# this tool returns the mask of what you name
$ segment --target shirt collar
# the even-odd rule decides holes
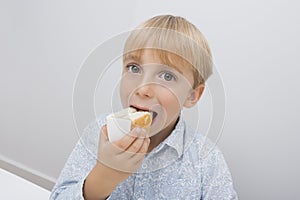
[[[154,149],[153,153],[156,153],[163,149],[165,145],[166,145],[176,150],[177,154],[178,158],[179,157],[183,154],[184,150],[184,145],[185,127],[185,123],[182,116],[180,116],[178,121],[174,129],[168,137],[159,145]]]

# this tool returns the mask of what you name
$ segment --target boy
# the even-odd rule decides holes
[[[212,72],[212,64],[211,53],[207,43],[200,31],[193,25],[183,18],[169,15],[163,15],[151,18],[139,26],[127,39],[124,50],[122,76],[120,87],[121,102],[124,107],[133,107],[139,110],[146,110],[152,112],[153,120],[149,133],[139,128],[134,129],[119,140],[111,143],[108,139],[108,135],[105,123],[105,116],[100,116],[98,120],[86,128],[85,132],[70,156],[52,192],[50,199],[167,199],[237,199],[229,172],[221,152],[211,144],[205,144],[205,137],[188,127],[180,115],[183,107],[189,108],[195,105],[202,95],[205,82]]]

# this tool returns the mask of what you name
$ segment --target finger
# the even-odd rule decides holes
[[[108,139],[107,128],[105,124],[104,126],[102,126],[100,134],[100,139],[99,143],[102,145],[103,145],[108,142]]]
[[[103,137],[104,140],[107,141],[108,141],[108,136],[107,129],[107,125],[103,125],[105,126],[102,126],[102,130],[101,130]]]
[[[142,146],[143,146],[144,140],[143,138],[137,138],[137,139],[133,141],[133,143],[125,150],[128,152],[135,153],[139,152]]]
[[[135,156],[140,156],[138,155],[144,156],[148,151],[149,146],[150,142],[150,138],[144,138],[143,141],[142,145],[141,145],[139,150],[132,155],[131,158]]]
[[[146,154],[148,151],[148,150],[150,143],[150,138],[144,138],[143,144],[139,151],[139,152],[136,153]]]
[[[125,151],[127,151],[127,150],[134,142],[137,138],[140,133],[141,129],[139,128],[134,128],[132,131],[124,136],[119,140],[113,143],[117,146]]]
[[[118,168],[120,168],[120,171],[124,171],[132,173],[136,171],[138,168],[140,164],[143,159],[145,154],[135,153],[126,151],[118,155],[118,160],[122,160],[126,162],[123,163],[118,165]]]
[[[130,159],[134,160],[133,161],[133,162],[137,162],[143,158],[148,151],[149,143],[150,145],[150,140],[149,138],[145,138],[143,141],[143,143],[138,152],[137,152],[130,157]]]

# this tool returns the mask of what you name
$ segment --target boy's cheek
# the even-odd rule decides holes
[[[120,98],[121,102],[123,107],[128,107],[128,101],[126,95],[127,97],[127,90],[126,85],[122,82],[121,81],[120,88],[120,92],[119,90]]]
[[[122,92],[122,88],[120,92],[120,97],[122,105],[124,108],[127,107],[129,107],[129,103],[126,95],[124,92],[123,90]]]
[[[187,91],[183,91],[179,88],[164,88],[164,90],[159,93],[161,93],[160,97],[161,96],[162,101],[166,102],[166,104],[173,105],[176,107],[181,107],[185,101],[187,95]],[[157,91],[159,91],[158,89]]]

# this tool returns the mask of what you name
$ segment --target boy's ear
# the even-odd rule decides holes
[[[205,86],[206,85],[202,84],[196,87],[196,88],[191,90],[188,96],[183,105],[184,107],[189,108],[193,107],[199,100],[202,95],[205,88]]]

